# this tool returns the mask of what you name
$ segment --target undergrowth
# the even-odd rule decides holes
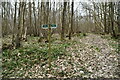
[[[25,46],[17,49],[11,50],[8,49],[8,50],[3,51],[3,59],[2,61],[3,65],[2,63],[3,73],[2,73],[4,78],[5,77],[15,76],[15,75],[19,77],[24,75],[25,71],[30,69],[33,65],[38,64],[40,64],[42,67],[43,65],[42,63],[47,62],[49,57],[48,53],[48,49],[47,44],[39,44],[37,43],[31,44],[30,43]],[[67,55],[65,54],[66,50],[66,46],[67,47],[72,43],[67,42],[69,43],[65,42],[67,43],[59,44],[52,44],[51,47],[52,47],[51,50],[51,57],[52,61],[58,58],[58,56],[61,57],[63,55]],[[46,64],[48,63],[43,64],[45,65]],[[19,70],[19,74],[18,72]]]

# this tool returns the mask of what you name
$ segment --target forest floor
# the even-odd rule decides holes
[[[49,56],[48,55],[48,49],[47,44],[49,43],[38,43],[38,41],[39,37],[29,37],[27,42],[22,42],[22,47],[12,50],[5,50],[4,49],[2,59],[3,57],[3,77],[9,77],[21,78],[19,77],[26,78],[24,77],[33,78],[47,78],[52,77],[63,78],[74,77],[91,78],[96,78],[100,77],[109,78],[119,78],[118,73],[118,55],[117,51],[118,45],[117,40],[113,39],[112,39],[110,35],[103,35],[87,33],[85,35],[81,33],[73,37],[72,36],[72,40],[67,40],[67,39],[63,42],[61,42],[57,34],[52,37],[51,63],[51,67],[49,66],[48,61]],[[4,42],[6,43],[10,41],[5,38],[3,38],[3,44]]]

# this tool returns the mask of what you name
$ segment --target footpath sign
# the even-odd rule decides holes
[[[48,25],[45,24],[45,25],[40,26],[44,29],[48,29]]]
[[[48,39],[49,43],[48,46],[49,50],[48,51],[49,61],[49,65],[51,68],[51,29],[53,29],[59,27],[55,24],[45,24],[40,27],[43,29],[48,29]]]
[[[51,24],[51,28],[57,28],[57,25],[55,24]]]
[[[50,26],[51,29],[59,27],[55,24],[47,24],[49,25],[45,24],[41,26],[43,30],[44,29],[48,29]]]

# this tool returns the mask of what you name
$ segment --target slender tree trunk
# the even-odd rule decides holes
[[[15,7],[14,20],[14,25],[12,33],[12,44],[15,48],[15,36],[14,31],[16,30],[14,30],[16,27],[16,19],[17,7],[17,2],[15,2]]]
[[[22,13],[21,9],[22,5],[22,1],[21,3],[20,1],[19,6],[18,18],[18,22],[17,33],[15,41],[16,47],[15,45],[16,48],[20,47],[21,43],[20,45],[20,37],[21,39],[20,34],[21,29],[20,31],[21,25],[22,14],[20,13]]]
[[[114,28],[114,6],[113,2],[110,2],[111,12],[111,17],[110,15],[111,21],[111,27],[112,33],[111,33],[113,37],[116,37],[116,34]]]
[[[71,28],[70,24],[71,26],[71,21],[70,17],[71,19],[70,12],[70,2],[68,2],[68,14],[69,16],[68,21],[68,25],[69,29],[68,27],[67,32],[68,36],[70,32],[70,26]]]
[[[111,13],[111,12],[110,8],[111,10],[110,5],[110,1],[109,4],[108,3],[109,7],[108,20],[108,33],[111,33],[111,17],[110,19]]]
[[[2,23],[3,21],[2,26],[2,34],[3,38],[5,34],[6,35],[8,32],[7,26],[8,27],[7,15],[6,10],[7,12],[6,5],[7,3],[6,2],[2,2],[3,12],[3,16],[4,14],[3,18]]]
[[[65,15],[67,2],[64,2],[64,5],[62,17],[62,27],[61,36],[61,40],[64,40],[64,35],[65,23]]]
[[[31,5],[32,5],[30,1],[29,4],[29,28],[31,28],[30,33],[31,31],[30,35],[33,31],[32,28],[33,30],[32,25],[32,20],[31,16],[32,14]]]
[[[104,11],[104,32],[107,33],[107,29],[106,18],[106,13],[107,7],[107,3],[105,1],[104,9],[103,13]]]
[[[74,2],[72,0],[71,9],[71,13],[72,11],[71,18],[71,26],[69,35],[69,39],[71,39],[71,35],[73,34],[73,16],[74,12],[73,14],[74,8]]]
[[[117,9],[118,14],[117,18],[118,26],[118,31],[120,34],[120,0],[118,3],[118,11]]]
[[[23,16],[23,28],[22,32],[23,30],[22,36],[23,40],[27,41],[27,26],[25,26],[25,21],[27,20],[25,20],[26,8],[26,2],[24,3]]]
[[[39,27],[42,23],[42,17],[41,19],[42,15],[41,17],[42,12],[41,10],[42,10],[40,7],[40,2],[38,2],[38,13],[37,24]],[[38,28],[38,35],[41,36],[40,34],[41,32],[41,28],[42,27]],[[40,20],[41,20],[41,21],[40,22]],[[41,12],[40,12],[40,11],[41,11]]]
[[[93,4],[94,10],[93,11],[93,15],[95,26],[94,30],[96,30],[96,31],[93,32],[97,32],[97,24],[96,14],[95,10],[96,12],[96,7],[94,2]]]
[[[35,2],[33,2],[33,7],[34,19],[35,23],[34,21],[34,36],[38,36],[38,32],[37,27],[36,19],[35,6]]]

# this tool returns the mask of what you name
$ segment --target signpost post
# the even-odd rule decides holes
[[[49,30],[48,36],[49,44],[48,48],[49,47],[48,53],[49,57],[49,65],[51,68],[51,63],[50,65],[51,59],[51,27],[49,23],[48,28],[48,32]]]
[[[43,29],[48,29],[48,42],[49,42],[48,46],[49,50],[48,49],[49,62],[49,66],[51,66],[50,61],[51,63],[51,29],[57,28],[57,25],[55,24],[47,24],[49,25],[46,24],[41,26]]]

